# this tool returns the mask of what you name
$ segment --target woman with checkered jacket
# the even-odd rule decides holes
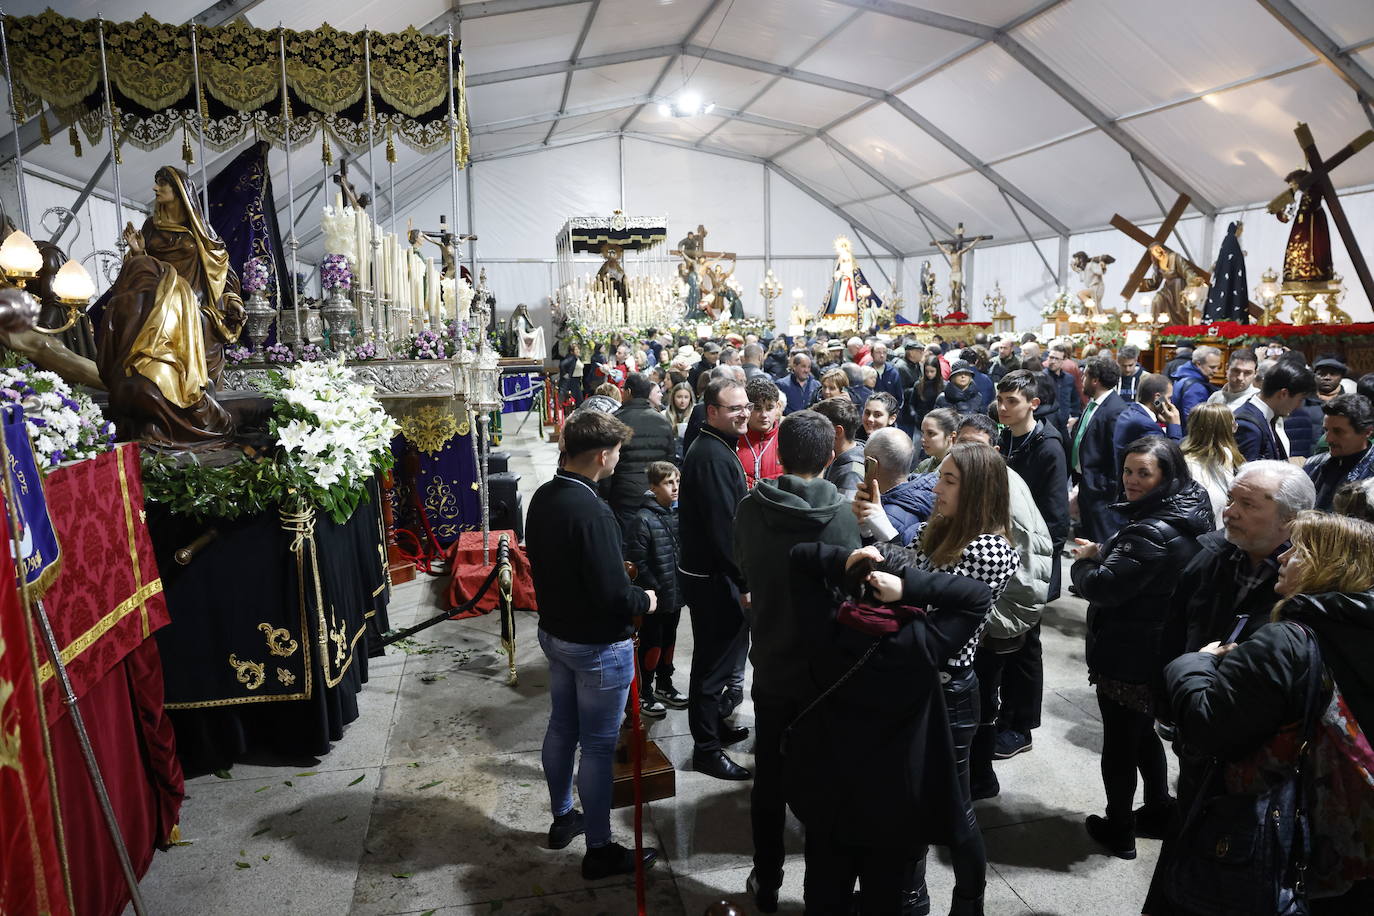
[[[980,444],[959,444],[950,449],[939,465],[932,516],[908,551],[912,564],[921,569],[967,577],[987,583],[995,603],[1019,565],[1019,555],[1007,536],[1011,530],[1008,475],[1004,460],[996,450]],[[955,880],[951,914],[981,914],[987,856],[972,806],[969,772],[970,747],[979,723],[979,689],[973,661],[986,619],[957,654],[945,660],[941,675],[963,798],[967,829],[951,848]],[[913,886],[913,904],[926,899],[925,862],[922,857]],[[926,608],[934,625],[939,626],[940,607]]]

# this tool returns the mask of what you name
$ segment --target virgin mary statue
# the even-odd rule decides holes
[[[212,396],[223,370],[225,345],[237,340],[245,319],[238,278],[230,268],[226,248],[205,219],[192,181],[180,170],[166,165],[155,174],[155,209],[139,233],[128,223],[123,232],[130,249],[105,307],[97,363],[110,395],[110,404],[120,436],[178,449],[211,446],[234,432],[233,418]]]

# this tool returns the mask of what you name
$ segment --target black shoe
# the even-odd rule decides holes
[[[931,909],[931,904],[927,884],[923,881],[918,889],[905,892],[901,913],[905,916],[929,916]]]
[[[718,705],[720,716],[725,718],[733,714],[743,701],[743,689],[738,687],[726,688],[719,698]]]
[[[761,913],[773,913],[777,911],[779,903],[779,890],[783,875],[781,871],[777,874],[776,881],[766,885],[760,880],[758,871],[755,867],[750,873],[746,882],[746,890],[753,898],[756,906]]]
[[[669,681],[653,690],[653,696],[667,707],[673,709],[685,709],[688,705],[688,697],[677,690]]]
[[[635,861],[634,850],[613,842],[605,846],[586,850],[582,864],[582,876],[587,880],[596,880],[616,875],[631,874],[635,871]],[[649,868],[658,857],[658,850],[649,846],[642,849],[642,860],[645,868]]]
[[[736,744],[746,739],[750,733],[750,729],[744,726],[734,727],[722,725],[719,736],[720,743],[724,746],[728,746]]]
[[[563,815],[554,819],[549,829],[548,836],[548,845],[550,849],[560,850],[567,847],[573,839],[585,833],[584,817],[582,813],[574,808]]]
[[[948,916],[984,916],[984,898],[982,894],[972,898],[961,896],[956,889],[952,894],[951,907]]]
[[[997,733],[994,740],[993,760],[1005,760],[1033,749],[1033,742],[1030,732],[1011,729],[1007,729]]]
[[[1128,825],[1114,825],[1105,818],[1095,815],[1089,815],[1086,820],[1086,830],[1092,839],[1106,848],[1111,855],[1128,860],[1134,860],[1137,855],[1134,830]]]
[[[722,780],[739,781],[752,779],[751,771],[734,763],[722,750],[706,754],[693,753],[693,767],[696,771]]]
[[[981,800],[995,797],[1000,794],[1000,784],[995,775],[988,779],[975,782],[971,784],[971,796],[972,800]]]
[[[1145,805],[1135,810],[1135,836],[1163,840],[1171,839],[1179,827],[1179,815],[1177,799],[1170,797],[1167,802],[1155,805]]]

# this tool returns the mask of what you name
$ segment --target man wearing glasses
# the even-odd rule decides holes
[[[730,759],[723,749],[748,737],[749,728],[732,726],[723,720],[729,706],[722,703],[722,696],[730,687],[735,670],[741,667],[748,652],[749,636],[743,613],[748,601],[748,588],[734,558],[733,532],[736,509],[746,490],[745,476],[736,452],[738,439],[745,432],[752,407],[743,384],[733,378],[717,378],[705,390],[706,420],[688,450],[682,466],[679,502],[680,560],[685,602],[690,608],[694,644],[688,694],[688,721],[694,741],[693,767],[699,772],[726,780],[749,780],[751,773]]]
[[[1055,402],[1056,412],[1053,419],[1063,441],[1068,442],[1068,420],[1081,414],[1082,406],[1077,391],[1077,384],[1070,367],[1072,362],[1064,345],[1055,342],[1047,349],[1043,371],[1053,385],[1056,396]]]

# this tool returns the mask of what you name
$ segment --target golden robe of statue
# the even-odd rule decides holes
[[[237,278],[229,267],[227,250],[203,217],[193,185],[184,173],[174,167],[164,167],[156,173],[154,212],[139,233],[127,226],[124,234],[131,248],[104,310],[98,360],[101,377],[110,391],[110,404],[120,435],[170,447],[188,448],[212,444],[234,433],[232,416],[213,398],[213,386],[219,383],[224,363],[224,346],[237,340],[245,318]]]

